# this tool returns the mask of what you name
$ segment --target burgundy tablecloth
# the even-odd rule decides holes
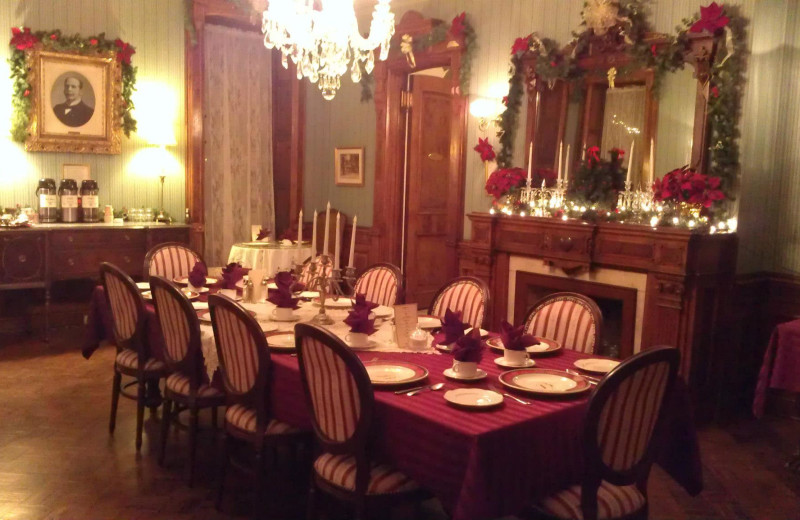
[[[800,392],[800,320],[795,320],[778,325],[774,330],[766,350],[760,371],[753,406],[753,412],[756,417],[763,416],[766,398],[769,388],[796,392]]]
[[[451,407],[442,397],[443,392],[427,392],[411,398],[388,391],[376,390],[376,446],[379,456],[405,472],[438,497],[456,520],[473,520],[493,518],[518,512],[533,500],[580,481],[582,463],[581,444],[582,423],[589,396],[566,400],[545,400],[522,396],[534,404],[525,406],[507,398],[500,408],[483,412],[471,412]],[[692,495],[702,490],[702,472],[697,441],[685,388],[681,384],[672,395],[664,444],[658,456],[659,463]],[[278,419],[303,428],[311,425],[301,385],[297,358],[284,354],[273,354],[273,414]],[[446,389],[469,386],[444,379],[442,372],[453,364],[451,355],[402,354],[365,352],[358,354],[363,358],[400,359],[424,365],[430,372],[428,383],[447,381]],[[109,322],[103,319],[105,300],[93,298],[95,312],[87,331],[87,346],[94,347],[98,338],[108,337]],[[565,351],[559,356],[535,359],[539,367],[563,369],[571,367],[575,360],[586,356],[573,351]],[[488,351],[480,366],[490,375],[476,386],[495,387],[501,370],[492,362],[496,355]],[[154,312],[149,307],[148,330],[153,355],[159,356],[161,349]]]

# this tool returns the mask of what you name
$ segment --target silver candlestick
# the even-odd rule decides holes
[[[343,277],[341,269],[334,269],[330,267],[333,262],[330,254],[320,254],[317,258],[311,260],[309,266],[310,280],[307,286],[307,290],[316,290],[319,294],[319,302],[320,308],[318,313],[310,322],[321,325],[331,325],[335,321],[326,313],[326,300],[330,296],[333,301],[338,301],[339,297],[347,296],[343,290],[341,281],[345,281],[350,291],[355,281],[355,268],[346,266]],[[305,264],[295,264],[295,277],[300,278]]]

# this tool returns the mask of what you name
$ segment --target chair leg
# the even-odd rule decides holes
[[[140,380],[137,385],[137,415],[136,438],[136,452],[140,451],[142,440],[143,425],[145,402],[145,381]]]
[[[363,497],[356,498],[355,507],[355,517],[354,515],[355,520],[367,520],[366,511],[366,505],[365,501]]]
[[[196,453],[197,437],[199,427],[198,422],[198,409],[195,403],[190,406],[190,415],[189,438],[190,449],[189,460],[189,487],[192,487],[194,482],[194,474]]]
[[[115,370],[112,387],[112,393],[111,408],[109,424],[109,433],[113,435],[115,428],[116,417],[121,387],[121,374]]]
[[[211,408],[211,419],[213,430],[216,432],[218,429],[218,407],[215,406]]]
[[[317,520],[317,491],[315,485],[312,474],[307,500],[307,520]]]
[[[160,466],[164,466],[166,447],[170,425],[172,421],[172,408],[173,402],[169,399],[165,398],[163,406],[161,433],[161,439],[159,459],[158,462]]]
[[[222,466],[220,472],[215,506],[218,511],[221,511],[221,507],[223,496],[225,479],[229,462],[230,446],[230,436],[226,434],[223,444],[222,455]]]
[[[255,478],[252,515],[254,520],[258,520],[260,517],[261,504],[259,500],[263,486],[264,462],[264,450],[263,443],[255,446],[256,451],[254,468],[255,472]]]

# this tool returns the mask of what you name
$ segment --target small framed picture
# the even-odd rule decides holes
[[[335,184],[341,186],[364,186],[364,147],[360,148],[335,148]]]
[[[67,178],[76,180],[80,184],[81,181],[91,179],[90,172],[90,164],[62,164],[62,178]]]

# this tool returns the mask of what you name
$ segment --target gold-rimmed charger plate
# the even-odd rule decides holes
[[[295,337],[293,332],[286,331],[282,332],[271,332],[266,334],[266,337],[269,348],[277,352],[293,352],[296,350]]]
[[[537,345],[533,345],[526,348],[526,351],[531,355],[549,355],[560,351],[562,347],[557,341],[546,338],[539,338],[541,342]],[[500,337],[493,337],[486,340],[486,344],[492,349],[502,353],[505,349],[505,348]]]
[[[507,388],[536,395],[551,396],[568,396],[582,393],[591,389],[590,382],[581,376],[557,370],[533,368],[524,368],[505,372],[497,378]]]
[[[376,360],[363,362],[371,381],[374,386],[398,386],[413,383],[424,380],[428,375],[428,369],[414,363],[396,360]]]

